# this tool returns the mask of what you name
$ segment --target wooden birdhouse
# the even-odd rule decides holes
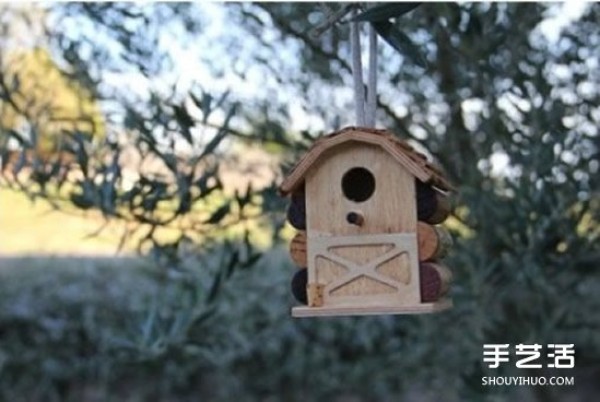
[[[449,209],[446,193],[453,189],[441,172],[408,144],[385,130],[350,127],[320,138],[298,162],[280,186],[281,193],[291,197],[287,220],[299,231],[290,244],[291,257],[299,268],[292,281],[293,294],[304,306],[293,307],[292,314],[297,317],[312,316],[423,313],[441,311],[451,306],[451,301],[444,297],[451,278],[450,271],[438,262],[449,246],[450,238],[447,232],[434,225],[442,222],[448,215]]]

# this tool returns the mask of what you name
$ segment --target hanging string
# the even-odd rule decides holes
[[[375,127],[375,119],[377,100],[377,34],[373,26],[369,25],[369,61],[368,78],[367,93],[366,114],[365,123],[367,127]]]
[[[352,71],[354,86],[354,97],[355,103],[356,125],[361,126],[374,127],[375,125],[377,74],[377,34],[371,25],[369,29],[369,62],[367,92],[367,99],[365,102],[365,89],[363,81],[359,23],[352,20],[350,40],[352,57]],[[356,8],[353,12],[353,17],[356,17],[358,11]]]
[[[358,22],[352,20],[351,25],[351,32],[350,36],[352,59],[352,72],[354,84],[354,98],[355,102],[356,124],[359,126],[365,126],[365,99],[363,79],[360,40],[360,35]],[[354,9],[352,13],[353,19],[358,15],[358,10]]]

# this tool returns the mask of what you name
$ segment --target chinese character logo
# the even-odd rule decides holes
[[[559,369],[570,368],[574,368],[575,364],[575,355],[574,344],[547,344],[548,351],[547,358],[551,361],[547,362],[546,367]],[[514,355],[519,358],[516,362],[516,368],[535,369],[542,368],[544,364],[540,363],[542,344],[523,344],[521,343],[514,346]],[[509,362],[510,355],[509,344],[484,344],[483,357],[483,362],[488,364],[488,368],[496,369],[503,363]]]
[[[518,356],[527,356],[517,361],[516,366],[518,368],[542,368],[542,364],[538,363],[536,364],[531,362],[538,360],[540,358],[541,354],[542,345],[538,344],[518,344],[515,348],[515,354]]]
[[[483,361],[490,364],[487,366],[490,368],[498,368],[501,362],[509,362],[509,344],[484,344],[484,356]]]
[[[553,359],[553,363],[548,364],[548,368],[573,368],[575,363],[575,357],[574,344],[549,344],[548,348],[554,350],[554,353],[548,353],[548,358]]]

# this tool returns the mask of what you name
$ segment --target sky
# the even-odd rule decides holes
[[[562,30],[570,24],[578,20],[590,5],[588,2],[576,0],[562,3],[548,9],[547,17],[537,28],[549,43],[556,44],[559,39]],[[261,77],[249,77],[250,79],[240,82],[239,77],[227,75],[220,80],[214,81],[214,89],[221,90],[231,87],[235,87],[239,94],[250,99],[259,91],[257,83],[262,82]],[[214,5],[205,10],[210,17],[211,23],[207,36],[208,41],[217,40],[225,34],[225,30],[232,29],[225,23],[223,9],[218,5]],[[315,121],[300,108],[295,108],[293,103],[290,111],[291,129],[297,131],[305,129],[325,129],[323,122]],[[511,176],[519,172],[511,167],[510,160],[507,154],[501,151],[496,151],[490,156],[491,176]],[[201,66],[195,66],[191,64],[186,64],[183,73],[191,83],[196,76],[201,81],[209,80],[210,73]],[[463,106],[464,110],[469,111],[473,103],[467,100]],[[341,92],[342,96],[351,97],[351,91]],[[363,37],[363,45],[367,41]],[[363,51],[363,56],[368,52]],[[366,60],[362,64],[366,66]],[[505,100],[500,100],[501,104]]]
[[[248,37],[246,32],[228,22],[226,13],[222,4],[210,2],[202,4],[202,18],[207,24],[197,42],[187,44],[183,48],[174,42],[170,49],[175,60],[182,62],[175,65],[175,70],[165,74],[164,82],[178,81],[182,88],[191,87],[194,82],[199,82],[204,89],[218,93],[234,89],[237,97],[244,101],[251,101],[258,96],[266,97],[276,92],[279,97],[286,98],[286,94],[277,90],[277,83],[269,78],[263,69],[248,62],[254,47],[258,47],[258,43],[252,43],[253,39]],[[590,4],[584,1],[575,0],[566,2],[549,9],[547,18],[540,25],[538,29],[550,43],[556,43],[563,28],[579,18]],[[308,130],[316,131],[326,129],[325,122],[306,113],[293,98],[296,94],[291,94],[287,98],[290,109],[290,126],[293,131]],[[149,82],[137,73],[109,76],[109,81],[118,86],[125,84],[129,86],[136,92],[144,92],[148,86]],[[224,38],[248,41],[245,45],[240,47],[240,53],[233,57],[224,46],[218,45]],[[215,77],[208,63],[220,64],[224,73],[222,77]],[[279,48],[279,51],[287,52],[286,57],[290,64],[295,64],[291,60],[299,49]],[[232,59],[237,68],[248,68],[245,80],[230,67]],[[352,91],[341,88],[337,96],[342,99],[352,97]],[[365,46],[366,38],[362,38]],[[368,52],[363,51],[363,56]],[[362,63],[366,66],[366,60]]]
[[[199,17],[203,25],[203,33],[191,41],[184,43],[172,37],[180,32],[176,28],[163,30],[160,45],[169,50],[174,61],[172,70],[166,71],[156,79],[150,81],[137,71],[107,73],[104,77],[107,84],[136,96],[144,96],[150,88],[166,90],[176,81],[183,94],[196,83],[209,92],[218,94],[231,90],[241,102],[252,102],[257,99],[276,99],[280,102],[288,105],[289,127],[294,132],[305,130],[312,132],[328,130],[328,123],[319,116],[306,112],[302,106],[303,102],[311,101],[307,97],[315,94],[281,91],[279,84],[260,63],[255,63],[253,59],[257,54],[264,59],[271,59],[267,49],[244,30],[229,20],[224,4],[212,2],[198,3]],[[537,28],[550,44],[557,43],[562,29],[578,19],[591,4],[575,0],[549,7],[546,18]],[[272,57],[274,63],[282,59],[286,61],[286,65],[273,65],[275,69],[289,69],[296,74],[302,67],[296,59],[300,44],[290,41],[286,47],[277,46],[280,57]],[[509,171],[510,159],[499,150],[491,157],[492,173],[500,175]],[[336,88],[334,93],[328,95],[340,109],[352,102],[352,91],[349,83],[348,87]],[[72,30],[73,35],[84,33],[96,35],[89,26],[74,23],[64,26],[64,30]],[[478,112],[481,106],[475,99],[465,101],[462,108],[467,112]],[[266,29],[262,39],[266,41],[273,40],[275,35]],[[217,112],[213,117],[218,125],[225,116]],[[355,123],[350,120],[341,123],[345,125]],[[215,76],[215,70],[220,70],[220,76]],[[245,77],[240,76],[239,71],[244,71]],[[397,107],[402,108],[402,102],[397,103]],[[500,98],[499,102],[509,103]],[[179,147],[187,146],[182,142]],[[27,34],[20,37],[27,38]]]
[[[572,0],[567,2],[563,2],[559,7],[549,10],[547,19],[541,23],[539,27],[540,30],[550,43],[556,43],[563,28],[580,18],[588,7],[590,7],[590,3],[582,0]]]

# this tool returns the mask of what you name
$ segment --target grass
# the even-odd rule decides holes
[[[5,188],[0,188],[0,256],[31,255],[112,256],[126,256],[135,254],[138,242],[146,232],[144,228],[129,236],[119,252],[119,244],[126,228],[125,222],[113,219],[108,221],[97,211],[82,211],[69,208],[65,211],[55,209],[43,199],[31,200],[23,193]],[[250,220],[231,225],[219,233],[223,238],[236,239],[243,235],[244,230],[248,230],[255,245],[264,248],[272,247],[271,238],[272,228],[259,220]],[[163,241],[173,241],[181,234],[175,222],[171,227],[164,227],[157,231],[156,238]],[[223,201],[222,197],[213,201],[208,205],[211,210],[216,209]],[[289,228],[283,234],[288,237],[294,235]],[[193,214],[208,215],[205,211],[194,211]],[[202,244],[200,237],[194,240]]]
[[[0,255],[47,254],[88,255],[115,255],[117,250],[120,238],[123,232],[123,225],[118,222],[110,222],[97,236],[93,235],[105,222],[100,213],[92,211],[88,212],[70,213],[55,210],[44,200],[31,201],[23,194],[13,190],[2,188],[0,192]],[[134,247],[130,244],[126,244],[124,248],[124,255],[132,252]]]
[[[114,219],[108,221],[96,210],[85,211],[75,209],[68,200],[70,192],[76,190],[73,186],[67,183],[60,190],[49,184],[47,192],[62,199],[57,204],[66,211],[55,211],[50,204],[42,199],[32,201],[21,192],[0,186],[0,255],[21,255],[34,254],[57,255],[88,255],[115,256],[120,240],[125,232],[125,222]],[[190,213],[179,218],[169,226],[160,228],[155,234],[159,241],[172,241],[179,238],[181,226],[189,226],[191,220],[204,222],[236,191],[243,195],[250,183],[255,190],[269,185],[273,179],[278,159],[265,152],[261,148],[238,144],[232,153],[231,158],[224,159],[219,172],[220,178],[224,184],[224,192],[215,192],[201,202],[194,205]],[[254,243],[264,248],[272,246],[270,225],[263,220],[254,219],[243,222],[231,222],[227,228],[215,233],[212,226],[207,228],[211,236],[233,239],[239,239],[246,229],[251,233]],[[135,253],[139,240],[150,230],[147,224],[136,234],[130,235],[120,254],[126,255]],[[175,199],[160,202],[158,210],[166,216],[171,214],[178,206]],[[254,205],[248,205],[245,211],[248,217],[260,214],[260,208]],[[202,243],[202,235],[194,231],[191,235],[197,243]],[[232,209],[231,220],[235,219],[236,205]],[[222,223],[227,224],[231,219],[225,218]]]
[[[422,362],[403,360],[411,354],[409,347],[422,344],[415,340],[411,343],[407,330],[418,331],[420,336],[427,336],[423,322],[430,321],[433,333],[446,327],[444,323],[435,324],[443,317],[350,317],[322,320],[294,320],[289,317],[290,298],[287,285],[293,270],[284,249],[278,248],[268,253],[251,271],[239,272],[227,281],[215,306],[216,313],[195,328],[181,330],[191,306],[187,301],[183,277],[161,275],[161,270],[141,258],[57,257],[46,258],[24,257],[0,258],[6,268],[0,270],[0,400],[15,402],[95,402],[116,400],[127,402],[165,401],[184,402],[200,400],[221,401],[331,400],[337,402],[372,400],[405,400],[423,402],[439,400],[440,387],[444,387],[444,401],[463,400],[449,384],[463,382],[452,372],[433,375],[437,384],[431,384],[431,374],[415,376],[408,368],[436,373],[435,364],[430,367]],[[591,370],[588,377],[577,376],[578,388],[551,391],[565,391],[558,397],[538,400],[591,400],[597,382]],[[187,273],[197,279],[195,288],[210,284],[212,264],[194,264]],[[536,400],[527,388],[521,388],[519,394],[478,396],[477,400]],[[428,348],[443,356],[456,347],[452,342],[441,342]],[[401,386],[402,378],[411,376],[407,385]],[[476,346],[477,364],[481,352]],[[381,384],[376,393],[372,384]],[[589,386],[589,396],[581,384]]]
[[[330,400],[337,402],[372,400],[408,400],[422,402],[438,400],[440,394],[447,401],[476,399],[457,396],[458,389],[466,386],[454,371],[441,369],[443,362],[455,359],[480,364],[480,344],[467,348],[454,342],[464,337],[464,329],[451,328],[450,322],[458,322],[457,310],[449,311],[455,316],[397,317],[346,317],[323,320],[294,320],[289,317],[289,307],[294,304],[289,293],[289,280],[294,271],[284,246],[269,251],[251,270],[240,270],[224,283],[215,304],[207,305],[205,301],[217,272],[222,270],[217,256],[189,260],[186,268],[179,271],[162,269],[142,258],[81,257],[0,257],[0,400],[15,402],[95,402],[116,400],[125,402],[188,401]],[[552,389],[549,398],[538,399],[525,387],[517,394],[496,394],[488,388],[490,399],[478,394],[477,400],[592,400],[597,391],[597,368],[586,367],[578,361],[578,371],[565,375],[577,375],[576,388]],[[191,314],[215,309],[215,313],[197,325],[188,325]]]
[[[281,279],[290,269],[285,253],[280,249],[268,255],[259,268],[262,273],[257,276],[248,271],[233,276],[234,286],[226,285],[217,305],[207,305],[205,301],[216,271],[220,271],[219,258],[210,257],[189,261],[182,270],[171,271],[158,267],[144,258],[82,257],[0,257],[0,391],[0,400],[21,401],[93,401],[120,400],[130,402],[161,400],[186,401],[195,399],[194,395],[212,395],[211,384],[196,381],[208,376],[227,361],[237,358],[240,347],[244,350],[249,334],[231,336],[232,331],[252,331],[241,319],[253,310],[249,305],[262,304],[264,295],[276,293],[279,301],[288,289],[279,284],[259,279],[275,269]],[[206,313],[218,307],[218,313],[196,326],[189,322],[191,313]],[[280,319],[286,317],[289,307],[284,304],[268,309],[269,316],[274,314]],[[187,336],[195,340],[193,344],[185,346]],[[237,289],[243,289],[248,292],[238,293]]]
[[[0,330],[2,341],[1,354],[4,359],[0,364],[0,399],[15,401],[50,401],[75,400],[98,401],[111,399],[105,384],[116,367],[111,357],[111,350],[135,336],[147,316],[152,300],[164,293],[160,282],[153,274],[152,266],[139,258],[63,257],[2,257],[0,261]],[[69,400],[60,388],[61,381],[69,381]],[[96,372],[97,380],[86,380],[79,378]],[[123,400],[137,401],[142,399],[124,397]],[[173,311],[173,306],[166,303],[164,307]]]

